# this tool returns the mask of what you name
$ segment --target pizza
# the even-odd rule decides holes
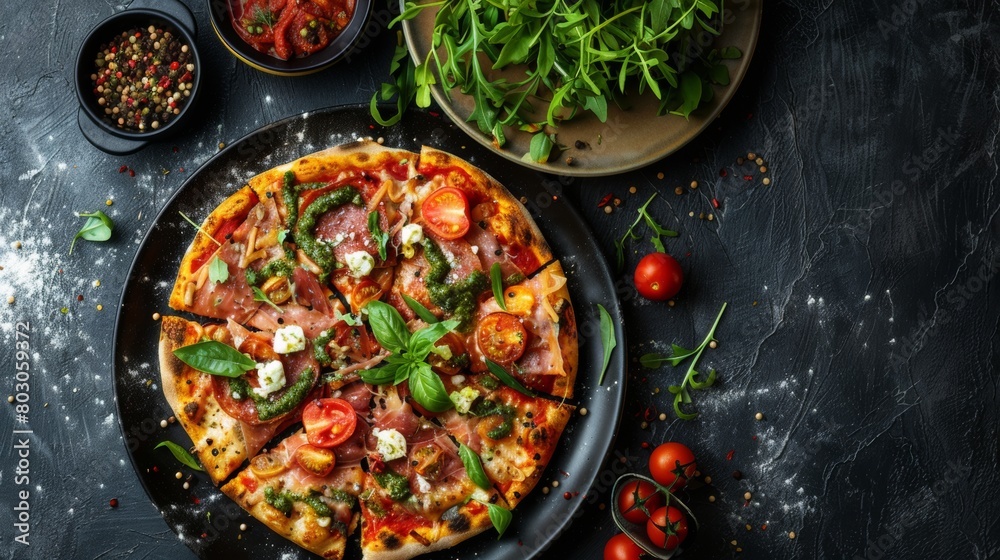
[[[362,141],[322,151],[261,173],[219,204],[203,221],[181,260],[168,305],[182,315],[162,317],[159,353],[163,394],[192,442],[192,452],[221,491],[278,534],[325,558],[344,558],[350,537],[358,533],[364,560],[404,559],[447,548],[493,527],[502,533],[514,508],[538,483],[575,408],[571,404],[578,367],[577,327],[563,269],[525,208],[497,181],[464,160],[430,147],[415,153]]]

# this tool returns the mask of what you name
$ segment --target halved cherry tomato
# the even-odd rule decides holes
[[[435,233],[443,239],[450,240],[463,237],[468,231],[470,226],[468,199],[462,191],[453,187],[445,187],[434,192],[421,204],[421,212],[428,227]]]
[[[485,357],[499,364],[504,365],[512,363],[518,359],[524,354],[527,343],[527,332],[519,319],[510,313],[502,312],[496,312],[488,315],[481,320],[477,328],[477,340],[480,350]]]
[[[270,453],[264,453],[256,456],[250,461],[250,470],[259,478],[269,478],[285,472],[288,468],[281,460]]]
[[[325,476],[332,471],[336,463],[335,455],[333,451],[323,447],[319,447],[309,444],[305,444],[296,449],[294,456],[296,463],[302,468],[314,476],[321,477]]]
[[[410,453],[410,462],[415,472],[429,481],[436,481],[440,477],[443,464],[443,451],[436,443],[429,443],[429,444],[412,449]]]
[[[531,314],[535,302],[535,298],[531,289],[525,286],[517,285],[506,287],[503,292],[506,309],[510,313],[521,316],[527,316]]]
[[[337,398],[323,398],[314,400],[307,404],[302,414],[302,419],[309,443],[315,446],[328,448],[337,446],[347,440],[354,432],[357,422],[357,415],[355,411],[347,401]]]
[[[662,507],[664,499],[662,494],[658,492],[653,485],[644,481],[638,480],[624,485],[618,496],[618,506],[623,518],[633,523],[640,524],[647,522],[650,513]]]
[[[675,550],[686,538],[688,534],[688,523],[685,514],[680,510],[672,506],[667,506],[654,511],[647,522],[647,534],[654,545],[667,551]]]
[[[384,292],[383,288],[379,284],[372,280],[366,278],[357,284],[351,292],[350,302],[352,311],[357,316],[365,305],[371,301],[379,299]]]

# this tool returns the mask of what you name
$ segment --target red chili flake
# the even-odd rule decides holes
[[[185,172],[185,168],[184,167],[180,167],[178,171],[182,173]]]
[[[174,153],[178,153],[179,152],[179,148],[177,146],[173,146],[172,150],[173,150]]]
[[[757,441],[758,437],[754,435],[753,437],[752,435],[752,440],[755,441]]]
[[[193,77],[191,73],[190,72],[186,72],[181,76],[182,77],[178,80],[183,83],[189,82],[191,81]]]
[[[83,301],[84,298],[83,295],[77,295],[76,299],[78,300],[76,301]]]
[[[158,466],[153,466],[152,470],[154,471],[152,472],[158,473],[159,471],[159,470]]]
[[[718,209],[720,205],[718,200],[716,198],[712,198],[711,201],[712,204],[714,208]]]
[[[201,538],[207,538],[207,533],[202,533],[201,536]]]
[[[571,492],[566,491],[563,495],[564,499],[569,500],[573,497],[571,493]]]
[[[734,456],[736,450],[732,449],[727,453],[726,458],[728,460],[732,460]]]
[[[724,167],[722,170],[721,168],[719,173],[720,177],[726,177],[728,176],[728,172]]]
[[[745,181],[749,181],[748,182],[753,180],[753,177],[750,175],[744,175],[743,177]]]
[[[201,501],[197,496],[192,496],[192,502],[196,505],[200,505]]]
[[[641,443],[641,447],[644,449],[649,449],[651,446],[649,442],[644,441],[644,442]]]
[[[608,205],[614,197],[614,193],[608,193],[602,197],[597,205],[598,209]]]
[[[172,82],[171,81],[168,76],[164,76],[158,81],[157,86],[165,89],[169,88]]]
[[[110,48],[110,52],[113,53],[117,53],[117,46],[113,46]]]
[[[118,499],[114,498],[111,498],[109,502],[110,507],[115,508],[117,508],[119,504]]]
[[[658,415],[654,407],[650,406],[645,409],[643,413],[643,419],[648,422],[651,421],[658,416]]]
[[[133,169],[129,168],[128,172],[130,176],[131,177],[135,177],[135,172]]]
[[[375,125],[371,124],[370,123],[369,128],[370,130],[374,130],[375,129]]]
[[[766,530],[767,528],[767,524],[763,524],[761,527],[761,530]]]
[[[428,114],[433,117],[437,118],[440,117],[440,113],[432,111],[429,111]]]
[[[123,165],[119,168],[118,172],[121,173],[123,173],[127,171],[128,170],[128,166],[127,165]]]
[[[745,120],[749,121],[750,120],[753,118],[753,113],[747,113]]]

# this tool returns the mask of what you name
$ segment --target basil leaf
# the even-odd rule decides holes
[[[166,440],[155,446],[154,449],[162,447],[166,447],[179,462],[194,470],[204,472],[204,469],[199,465],[194,457],[185,449],[172,441]]]
[[[503,281],[501,268],[499,263],[494,263],[490,269],[490,275],[492,286],[493,294],[498,305],[503,311],[507,311],[503,291]]]
[[[228,265],[217,256],[216,254],[209,263],[208,267],[209,281],[219,284],[226,282],[229,277]]]
[[[488,359],[486,359],[487,366],[490,372],[502,382],[509,387],[525,395],[533,397],[536,396],[534,392],[525,387],[500,365]]]
[[[398,385],[407,380],[410,376],[413,369],[413,364],[409,361],[403,361],[396,370],[393,382],[394,385]]]
[[[197,343],[179,348],[173,351],[174,355],[185,364],[199,371],[213,375],[235,378],[240,377],[246,372],[256,368],[256,362],[250,357],[227,345],[220,342],[210,340]]]
[[[361,380],[372,385],[387,385],[394,382],[395,376],[401,364],[389,363],[381,367],[366,370],[362,370],[358,373]]]
[[[599,380],[599,385],[603,385],[603,380],[609,364],[612,353],[617,344],[613,321],[609,313],[601,304],[597,304],[600,316],[600,328],[603,352],[603,363]]]
[[[546,163],[549,159],[554,145],[551,139],[544,132],[540,132],[533,135],[529,147],[529,155],[531,160],[538,163]]]
[[[263,302],[269,305],[282,315],[285,311],[278,307],[268,296],[262,289],[256,286],[252,286],[253,297],[254,301]]]
[[[411,365],[409,380],[409,388],[414,399],[424,408],[431,412],[442,412],[454,406],[441,379],[431,368],[428,364],[421,362],[416,362]]]
[[[90,241],[99,242],[107,241],[111,237],[113,225],[112,221],[107,215],[100,211],[92,213],[79,213],[78,216],[88,218],[84,225],[75,235],[71,243],[69,253],[71,256],[77,239],[82,239]]]
[[[379,223],[379,215],[378,211],[374,210],[368,215],[368,229],[373,240],[377,243],[380,258],[384,261],[387,259],[387,245],[389,241],[389,234],[381,230]]]
[[[372,300],[364,308],[367,312],[372,331],[379,343],[386,349],[394,353],[402,353],[407,349],[411,336],[405,322],[399,313],[393,306],[377,300]]]
[[[408,345],[408,356],[420,361],[425,360],[432,350],[435,343],[448,333],[458,327],[460,321],[452,319],[444,322],[436,323],[428,327],[422,329],[413,334]]]
[[[459,455],[464,465],[469,477],[476,485],[485,490],[490,490],[492,487],[483,467],[480,457],[470,448],[461,442],[459,445]]]
[[[513,518],[512,512],[495,504],[480,502],[487,507],[489,517],[494,527],[498,533],[498,541],[509,526]]]
[[[420,319],[429,324],[437,323],[439,319],[423,305],[409,296],[401,293],[402,298],[407,305]]]
[[[732,46],[728,46],[720,49],[719,54],[722,59],[737,59],[742,57],[742,52],[739,48]]]
[[[281,229],[278,234],[277,238],[278,238],[279,243],[284,243],[285,240],[288,234],[290,233],[288,229]]]

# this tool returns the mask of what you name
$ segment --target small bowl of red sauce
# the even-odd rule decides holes
[[[75,69],[76,92],[80,105],[78,124],[85,138],[96,147],[108,153],[123,155],[137,151],[152,141],[161,140],[185,129],[184,122],[190,120],[200,84],[200,62],[195,43],[195,19],[185,6],[175,0],[134,0],[128,9],[117,13],[97,25],[85,38],[78,53]]]
[[[294,76],[310,74],[324,69],[349,55],[365,29],[372,4],[371,0],[208,0],[213,30],[223,44],[237,59],[258,70],[275,75]]]

